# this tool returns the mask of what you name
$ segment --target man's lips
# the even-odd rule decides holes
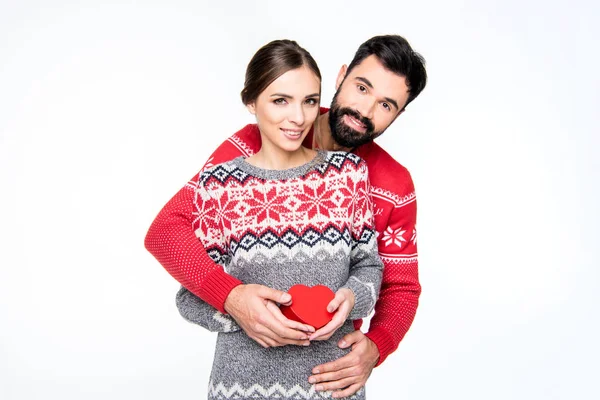
[[[362,133],[366,132],[366,126],[361,122],[357,119],[352,116],[345,114],[343,117],[345,124],[361,132]]]

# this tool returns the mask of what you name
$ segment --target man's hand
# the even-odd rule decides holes
[[[353,291],[347,288],[342,288],[337,291],[334,298],[327,306],[327,311],[331,313],[337,310],[331,321],[312,334],[309,339],[311,340],[328,340],[333,334],[337,330],[344,324],[353,308],[355,303],[355,297]]]
[[[291,296],[287,293],[261,285],[253,284],[239,285],[232,290],[225,301],[224,307],[226,312],[231,315],[248,336],[265,348],[291,344],[296,345],[309,345],[308,336],[315,330],[311,326],[287,319],[280,311],[275,302],[287,305],[291,304]]]
[[[357,330],[343,337],[338,344],[339,348],[346,348],[352,346],[352,351],[340,359],[317,366],[312,371],[313,375],[309,377],[309,383],[317,383],[316,390],[321,391],[333,390],[332,398],[340,398],[350,396],[357,392],[360,388],[364,386],[379,358],[379,352],[377,346],[368,338],[361,331]]]

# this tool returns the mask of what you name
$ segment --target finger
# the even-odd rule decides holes
[[[287,305],[291,302],[292,298],[290,294],[282,291],[267,287],[267,286],[260,285],[258,289],[258,295],[263,298],[271,300],[278,303]]]
[[[331,313],[338,309],[339,305],[344,301],[345,297],[342,293],[338,291],[335,295],[334,299],[330,301],[330,302],[327,307],[327,311]]]
[[[273,347],[277,347],[286,345],[290,345],[307,346],[311,344],[308,338],[305,333],[299,332],[306,338],[302,339],[291,339],[279,336],[277,333],[265,327],[265,326],[260,325],[255,327],[256,331],[256,334],[260,336],[262,340],[266,342]]]
[[[335,398],[341,398],[350,396],[356,393],[364,384],[354,384],[343,390],[333,392],[332,397]]]
[[[269,322],[262,316],[257,323],[253,327],[256,335],[260,335],[263,341],[267,341],[271,346],[276,347],[287,345],[297,345],[306,346],[310,345],[307,334],[301,331],[289,330],[299,337],[296,338],[283,337],[275,331],[269,328]]]
[[[352,366],[347,368],[343,368],[335,371],[322,373],[317,375],[311,376],[308,381],[311,382],[311,377],[314,383],[318,383],[333,382],[345,379],[354,379],[352,383],[356,383],[363,376],[358,373],[358,368]],[[349,385],[345,385],[344,387]]]
[[[322,340],[326,336],[330,337],[338,328],[342,326],[348,314],[342,308],[335,314],[330,322],[323,327],[318,330],[309,337],[309,340]]]
[[[262,333],[276,340],[281,341],[278,339],[289,339],[297,341],[300,340],[308,340],[308,334],[305,332],[287,327],[274,316],[268,309],[267,312],[258,316],[257,320],[258,320],[254,327],[255,331]]]
[[[249,336],[250,338],[256,342],[261,346],[264,348],[268,348],[269,347],[267,343],[260,338],[256,336]]]
[[[313,341],[314,340],[320,340],[324,338],[324,337],[332,334],[340,325],[338,325],[337,321],[336,321],[332,319],[330,322],[323,327],[319,329],[315,332],[313,333],[309,336],[309,340]]]
[[[274,302],[268,301],[267,308],[276,319],[288,328],[311,333],[315,331],[315,328],[309,325],[305,324],[295,321],[289,319],[285,317],[278,306]]]
[[[342,389],[346,388],[353,384],[359,383],[362,380],[358,377],[348,377],[342,379],[320,383],[316,385],[315,389],[318,391],[324,391]]]
[[[314,377],[319,381],[324,381],[317,375],[337,371],[351,367],[359,363],[358,362],[357,357],[351,352],[336,360],[325,363],[317,366],[313,368],[312,372]]]
[[[360,330],[356,330],[346,335],[338,342],[338,346],[341,348],[346,348],[351,346],[357,343],[362,340],[365,336]]]

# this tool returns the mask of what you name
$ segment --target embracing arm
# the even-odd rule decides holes
[[[381,364],[397,347],[409,329],[414,319],[418,305],[421,288],[418,277],[418,269],[416,227],[417,206],[412,179],[406,170],[406,186],[402,193],[398,193],[403,200],[394,206],[387,222],[385,230],[379,235],[378,241],[379,253],[384,265],[383,280],[379,298],[375,306],[375,312],[370,322],[370,326],[366,336],[375,343],[379,351],[380,357],[377,365]]]
[[[242,282],[226,273],[221,266],[215,263],[209,256],[194,232],[194,204],[195,190],[199,182],[200,172],[191,180],[163,207],[151,225],[145,239],[145,247],[173,277],[192,293],[201,298],[223,314],[225,301],[231,290]],[[228,140],[219,147],[208,161],[205,167],[230,160],[242,154],[240,150]]]

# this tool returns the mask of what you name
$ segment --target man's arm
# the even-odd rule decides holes
[[[395,350],[409,329],[414,319],[418,305],[421,288],[418,277],[418,268],[416,226],[417,206],[412,181],[408,175],[410,192],[407,196],[408,200],[394,207],[389,217],[387,226],[378,238],[379,254],[384,264],[383,279],[379,299],[375,306],[375,313],[371,320],[369,330],[365,335],[376,344],[379,351],[378,366]]]
[[[195,234],[193,226],[194,220],[194,197],[200,174],[199,172],[164,206],[151,225],[145,239],[145,247],[174,278],[195,295],[201,298],[221,312],[225,313],[224,304],[231,290],[242,283],[242,282],[226,273],[223,268],[212,260]],[[232,159],[243,154],[240,149],[227,140],[210,157],[204,168]]]

